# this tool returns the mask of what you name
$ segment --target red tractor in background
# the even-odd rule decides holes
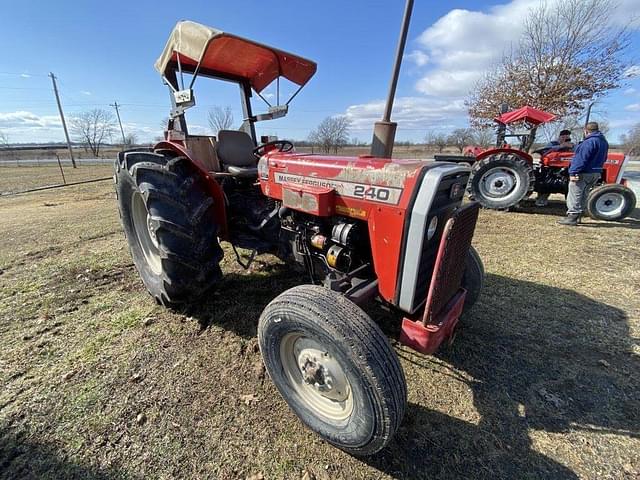
[[[121,152],[115,163],[115,181],[120,215],[133,261],[149,293],[160,304],[172,307],[197,302],[221,279],[222,242],[252,251],[250,258],[266,252],[303,268],[306,283],[281,293],[264,309],[258,324],[258,342],[268,374],[290,407],[307,426],[335,446],[357,455],[373,454],[387,445],[402,421],[407,401],[406,381],[398,358],[387,337],[359,305],[376,298],[403,317],[400,341],[422,353],[432,353],[452,334],[463,311],[467,311],[479,297],[484,277],[483,264],[471,244],[479,210],[478,203],[462,204],[471,169],[465,164],[417,160],[398,160],[377,156],[343,157],[296,153],[292,143],[283,139],[258,144],[255,123],[285,116],[291,100],[317,71],[315,62],[203,25],[186,21],[177,24],[155,66],[171,91],[172,108],[164,140],[151,149]],[[221,130],[216,137],[189,135],[184,111],[195,104],[192,88],[197,76],[237,83],[245,119],[239,130]],[[284,105],[270,105],[267,114],[253,114],[251,98],[254,92],[268,104],[260,92],[283,77],[300,87]],[[404,43],[396,55],[395,82]],[[239,292],[222,291],[222,295],[243,295]],[[191,83],[185,86],[184,75],[190,75]],[[409,23],[405,13],[404,38]]]
[[[477,201],[485,208],[498,209],[507,209],[516,205],[534,192],[540,195],[559,193],[567,195],[569,179],[568,170],[573,155],[573,151],[559,151],[546,153],[542,150],[535,151],[541,158],[535,158],[528,152],[531,146],[532,138],[530,133],[507,133],[507,126],[513,124],[524,125],[528,130],[556,119],[553,114],[527,106],[504,113],[495,119],[497,126],[497,140],[495,148],[483,149],[476,147],[466,147],[464,155],[435,155],[436,160],[470,164],[472,168],[468,191],[471,198]],[[619,220],[628,216],[635,209],[636,201],[634,192],[626,186],[626,179],[622,178],[627,158],[623,153],[609,153],[604,165],[600,182],[589,194],[586,207],[589,215],[594,219],[607,220]],[[517,149],[507,142],[507,138],[516,138],[520,144]]]

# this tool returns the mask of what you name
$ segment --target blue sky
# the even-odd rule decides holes
[[[190,19],[293,52],[317,61],[318,73],[293,102],[287,118],[261,124],[260,134],[274,134],[282,138],[303,139],[325,116],[346,114],[353,120],[352,137],[370,140],[372,123],[382,114],[404,1],[356,0],[347,1],[235,0],[165,2],[157,1],[1,1],[0,30],[5,41],[0,63],[0,128],[12,143],[64,140],[48,75],[51,70],[57,75],[66,116],[96,107],[108,109],[115,99],[122,105],[121,113],[125,128],[147,142],[161,133],[160,120],[168,114],[168,94],[153,66],[176,20]],[[415,7],[399,84],[394,119],[399,122],[398,139],[421,140],[428,130],[449,131],[467,123],[463,100],[477,78],[520,35],[519,19],[539,0],[513,0],[509,2],[434,2],[417,0]],[[627,80],[625,87],[607,97],[597,108],[599,117],[608,119],[612,141],[640,120],[640,75]],[[188,115],[193,133],[207,133],[206,111],[211,105],[232,106],[238,123],[241,117],[237,89],[231,85],[200,79],[196,84],[197,106]],[[626,23],[633,15],[640,17],[640,0],[620,0],[621,6],[613,20]],[[640,51],[640,22],[636,22],[630,54]],[[262,102],[256,99],[253,110],[260,111]]]

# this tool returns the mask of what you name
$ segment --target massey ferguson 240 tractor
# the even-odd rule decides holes
[[[260,144],[256,142],[255,122],[284,116],[289,104],[271,106],[266,114],[253,114],[251,98],[282,76],[302,88],[316,72],[315,62],[191,21],[177,23],[156,66],[171,91],[173,103],[165,138],[150,151],[133,150],[120,153],[115,164],[115,180],[120,214],[134,263],[148,291],[158,303],[171,307],[199,301],[221,278],[222,241],[257,254],[270,253],[305,267],[307,283],[281,293],[264,309],[258,324],[259,345],[268,374],[290,407],[308,427],[339,448],[357,455],[370,455],[385,447],[401,423],[407,402],[406,381],[398,359],[387,337],[358,305],[376,298],[404,316],[400,341],[421,352],[431,353],[451,335],[462,313],[471,307],[480,294],[484,273],[480,258],[471,245],[479,209],[477,203],[461,204],[471,170],[468,165],[414,160],[395,160],[373,156],[343,157],[297,153],[290,141],[278,140]],[[196,102],[191,88],[197,76],[238,83],[245,120],[240,130],[221,130],[216,137],[189,135],[184,110]],[[395,124],[380,122],[383,130]],[[186,73],[192,84],[182,84]]]
[[[536,159],[528,153],[532,138],[529,133],[507,133],[508,126],[513,124],[527,128],[533,128],[557,118],[552,114],[526,106],[513,111],[505,112],[495,119],[497,126],[497,140],[496,147],[484,150],[474,147],[468,149],[466,155],[435,155],[436,160],[454,162],[468,163],[472,165],[472,172],[468,189],[470,196],[485,208],[500,209],[507,209],[514,206],[534,192],[547,195],[557,193],[567,195],[569,181],[568,168],[574,153],[570,151],[558,151],[546,153],[542,151],[533,152],[540,154],[540,158]],[[588,196],[586,208],[589,215],[595,219],[614,221],[627,217],[635,208],[636,200],[634,192],[626,186],[626,180],[623,176],[626,159],[623,153],[609,153],[603,168],[601,180]],[[509,137],[520,140],[519,148],[514,148],[506,142]]]

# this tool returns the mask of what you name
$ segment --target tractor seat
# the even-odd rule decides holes
[[[257,160],[253,152],[255,146],[250,136],[243,131],[233,130],[220,130],[218,133],[218,140],[216,148],[218,158],[221,162],[223,170],[234,176],[243,177],[257,177]]]

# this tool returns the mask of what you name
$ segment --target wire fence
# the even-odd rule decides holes
[[[34,149],[8,150],[0,151],[0,195],[7,195],[52,187],[56,187],[110,178],[112,174],[112,165],[118,150],[106,150],[98,159],[82,152],[74,152],[75,168],[70,158],[68,149],[60,149]]]

